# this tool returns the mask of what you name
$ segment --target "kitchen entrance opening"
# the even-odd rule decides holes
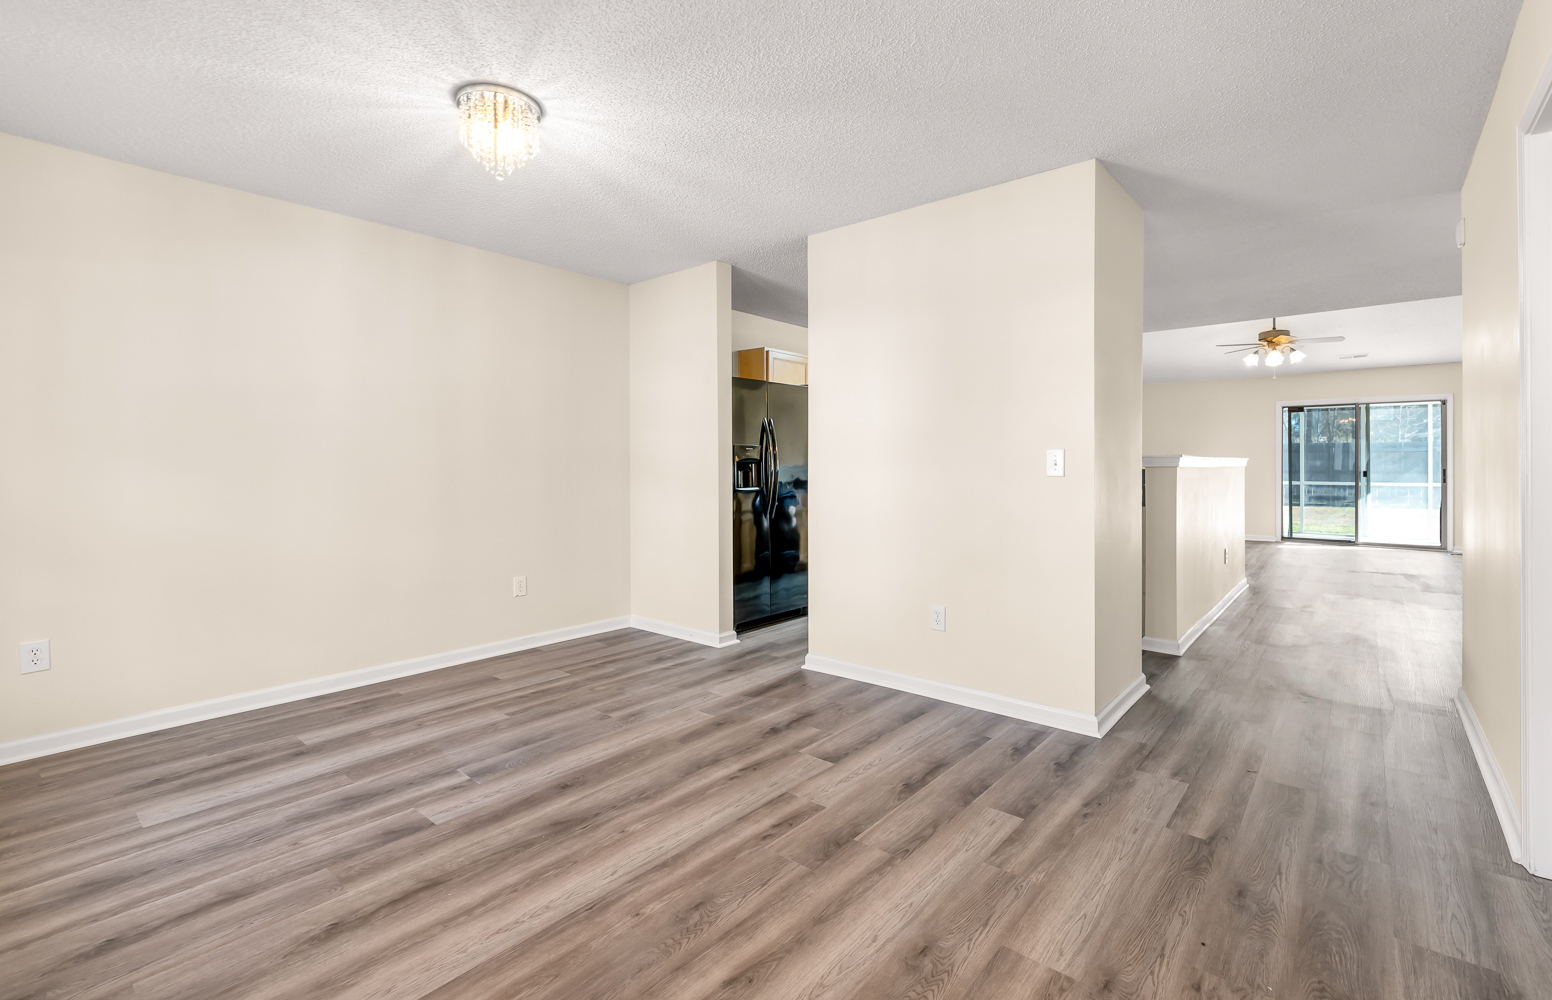
[[[1445,400],[1420,400],[1287,405],[1282,407],[1282,500],[1281,533],[1283,538],[1439,548],[1445,545],[1446,490],[1447,486]]]
[[[807,386],[752,378],[732,379],[733,500],[733,596],[735,629],[740,631],[806,612],[808,601],[807,524],[808,473],[807,468],[808,419]]]

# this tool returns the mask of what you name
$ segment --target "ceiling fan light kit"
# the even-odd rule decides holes
[[[1301,344],[1337,342],[1346,340],[1343,336],[1315,338],[1296,338],[1286,330],[1278,328],[1274,317],[1271,329],[1262,332],[1254,344],[1221,344],[1216,346],[1234,348],[1227,353],[1231,354],[1250,351],[1242,360],[1247,367],[1256,367],[1264,360],[1268,367],[1278,367],[1284,363],[1295,364],[1302,362],[1308,355],[1296,346]]]

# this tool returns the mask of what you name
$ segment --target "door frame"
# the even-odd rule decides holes
[[[1341,397],[1332,399],[1286,400],[1276,402],[1274,412],[1275,434],[1277,439],[1273,502],[1279,541],[1289,540],[1282,514],[1282,502],[1283,410],[1287,407],[1333,406],[1414,402],[1442,401],[1445,405],[1443,460],[1445,486],[1441,529],[1442,551],[1460,555],[1454,541],[1454,493],[1457,476],[1451,474],[1454,463],[1455,404],[1453,392],[1387,396]],[[1358,542],[1355,535],[1354,543],[1336,542],[1331,544],[1376,544]]]
[[[1552,63],[1548,61],[1517,129],[1517,213],[1519,280],[1520,617],[1521,769],[1520,805],[1494,797],[1512,854],[1527,870],[1544,877],[1552,876],[1552,718],[1552,625],[1543,613],[1552,602],[1552,528],[1548,528],[1552,510],[1552,396],[1545,381],[1552,373],[1552,252]],[[1484,764],[1490,792],[1497,792]]]
[[[1283,503],[1286,498],[1281,489],[1284,482],[1281,476],[1284,454],[1281,450],[1278,457],[1278,495],[1279,541],[1313,542],[1317,544],[1342,545],[1357,544],[1361,528],[1358,505],[1360,497],[1359,458],[1360,450],[1355,436],[1354,447],[1354,534],[1350,540],[1344,537],[1319,538],[1315,537],[1297,537],[1287,534]],[[1283,425],[1289,409],[1296,409],[1302,413],[1312,407],[1308,404],[1286,404],[1279,410],[1280,434],[1280,449],[1291,447],[1291,421]],[[1330,404],[1331,408],[1351,407],[1356,424],[1359,411],[1358,405],[1351,403]],[[1325,404],[1315,404],[1313,408],[1324,408]]]

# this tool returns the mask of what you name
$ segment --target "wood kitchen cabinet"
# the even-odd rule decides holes
[[[769,348],[754,348],[736,352],[736,377],[803,386],[808,385],[808,360],[805,355]]]

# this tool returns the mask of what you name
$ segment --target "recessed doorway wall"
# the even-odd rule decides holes
[[[1280,503],[1280,538],[1444,549],[1451,546],[1448,475],[1451,397],[1447,394],[1435,397],[1289,402],[1279,403]]]

